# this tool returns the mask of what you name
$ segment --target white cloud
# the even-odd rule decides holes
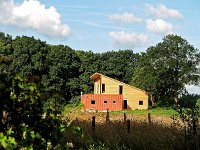
[[[111,19],[111,20],[120,22],[131,23],[141,22],[143,20],[137,17],[133,14],[131,13],[125,12],[122,14],[113,14],[108,17]]]
[[[120,45],[124,47],[125,48],[132,48],[137,47],[143,45],[147,43],[149,39],[147,35],[143,34],[132,33],[121,31],[117,31],[119,32],[110,32],[109,34],[113,41],[115,45]]]
[[[174,33],[172,32],[173,28],[173,25],[164,21],[165,20],[160,19],[152,20],[153,19],[148,19],[146,22],[146,26],[147,30],[158,34],[162,34],[162,33],[167,34]]]
[[[4,24],[21,27],[30,28],[44,35],[52,37],[66,37],[70,35],[70,29],[68,25],[62,23],[60,14],[57,11],[55,7],[51,7],[47,8],[37,0],[28,0],[22,1],[24,2],[20,4],[16,4],[11,0],[0,0],[0,24]]]
[[[169,18],[182,19],[183,17],[182,15],[178,10],[174,9],[170,9],[166,7],[166,6],[162,4],[155,6],[149,4],[149,5],[146,6],[148,13],[150,13],[158,17],[159,18],[166,18],[164,19]]]

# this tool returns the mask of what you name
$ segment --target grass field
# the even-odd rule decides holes
[[[63,116],[67,117],[68,123],[67,130],[62,139],[71,145],[72,149],[93,150],[114,150],[112,149],[121,150],[138,150],[142,149],[147,150],[155,149],[160,150],[180,150],[184,149],[191,150],[200,150],[200,120],[198,116],[192,118],[191,114],[188,114],[183,122],[182,118],[178,112],[171,107],[161,107],[153,108],[146,110],[134,110],[112,111],[106,112],[92,111],[94,112],[83,111],[83,105],[75,105],[71,104],[66,106],[63,112]]]
[[[123,113],[130,114],[141,115],[145,115],[149,113],[151,113],[151,115],[158,116],[166,116],[170,117],[171,116],[179,114],[173,109],[169,107],[165,107],[161,108],[163,107],[159,107],[157,108],[153,108],[146,110],[127,110],[112,112],[114,114],[119,114]]]
[[[114,111],[109,113],[109,122],[106,121],[107,112],[86,112],[82,111],[82,106],[78,105],[77,107],[74,105],[67,105],[64,114],[69,120],[71,120],[66,133],[63,137],[68,143],[72,143],[74,149],[104,150],[110,150],[114,149],[118,150],[137,149],[143,149],[147,150],[154,149],[159,149],[166,150],[170,149],[174,150],[179,149],[200,149],[200,129],[198,125],[197,131],[195,136],[191,136],[189,130],[187,132],[185,129],[184,123],[182,123],[178,120],[173,120],[171,116],[177,116],[178,118],[178,113],[174,109],[170,108],[156,108],[145,110]],[[126,116],[130,121],[130,131],[128,131],[127,121],[124,121],[124,112]],[[92,117],[95,116],[95,130],[93,130],[92,125]],[[148,113],[151,113],[151,123],[148,122]]]
[[[163,116],[170,117],[174,115],[178,115],[178,114],[173,108],[169,107],[156,107],[158,108],[153,108],[145,110],[131,110],[115,111],[111,111],[110,114],[113,115],[118,115],[126,113],[126,114],[137,115],[148,115],[146,114],[151,113],[151,115],[156,116]],[[83,106],[81,105],[68,104],[70,105],[66,105],[65,110],[63,113],[66,114],[68,114],[72,112],[76,112],[76,113],[81,112],[81,111],[83,108]]]

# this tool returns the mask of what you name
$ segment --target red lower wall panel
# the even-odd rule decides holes
[[[124,95],[114,94],[84,94],[83,96],[82,94],[81,100],[84,105],[85,109],[90,110],[95,110],[104,111],[108,109],[111,110],[122,110],[123,96]],[[92,102],[93,100],[93,104]]]

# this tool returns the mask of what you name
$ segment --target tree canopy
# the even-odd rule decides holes
[[[71,47],[60,45],[56,45],[58,46],[50,46],[49,52],[48,53],[46,57],[47,70],[46,74],[44,74],[42,79],[42,83],[45,89],[49,94],[50,92],[52,97],[55,94],[60,96],[60,98],[64,98],[68,102],[73,96],[80,95],[80,89],[78,80],[79,74],[80,60],[78,56],[76,55],[75,51],[70,48]]]
[[[21,75],[25,77],[34,76],[40,76],[46,72],[46,68],[45,64],[46,56],[48,53],[48,48],[46,43],[40,40],[37,40],[32,37],[23,36],[21,37],[17,36],[13,41],[12,44],[13,50],[14,48],[13,54],[14,58],[13,62],[11,66],[12,70],[12,72],[16,73],[20,73]]]
[[[121,50],[117,51],[109,51],[100,55],[100,61],[101,65],[100,72],[108,76],[116,79],[123,82],[128,83],[130,82],[136,65],[140,58],[140,54],[136,53],[132,53],[134,52],[131,50]]]
[[[184,39],[179,36],[175,35],[169,35],[163,38],[163,42],[158,43],[158,44],[147,49],[147,51],[139,63],[134,73],[132,83],[137,86],[146,90],[151,93],[152,98],[155,101],[152,102],[157,102],[158,99],[166,99],[163,97],[167,97],[169,99],[174,99],[178,103],[178,98],[185,90],[185,84],[199,84],[199,80],[200,76],[198,66],[200,62],[200,52],[191,45]]]

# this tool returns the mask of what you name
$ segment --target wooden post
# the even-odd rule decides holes
[[[92,119],[92,133],[95,133],[95,116],[93,116]]]
[[[107,109],[106,119],[106,123],[107,122],[111,121],[109,119],[109,109]]]
[[[126,118],[126,113],[124,113],[124,122],[126,122],[127,116]]]
[[[127,132],[130,133],[130,120],[128,118],[127,123]]]
[[[151,113],[148,113],[148,124],[151,124]]]

